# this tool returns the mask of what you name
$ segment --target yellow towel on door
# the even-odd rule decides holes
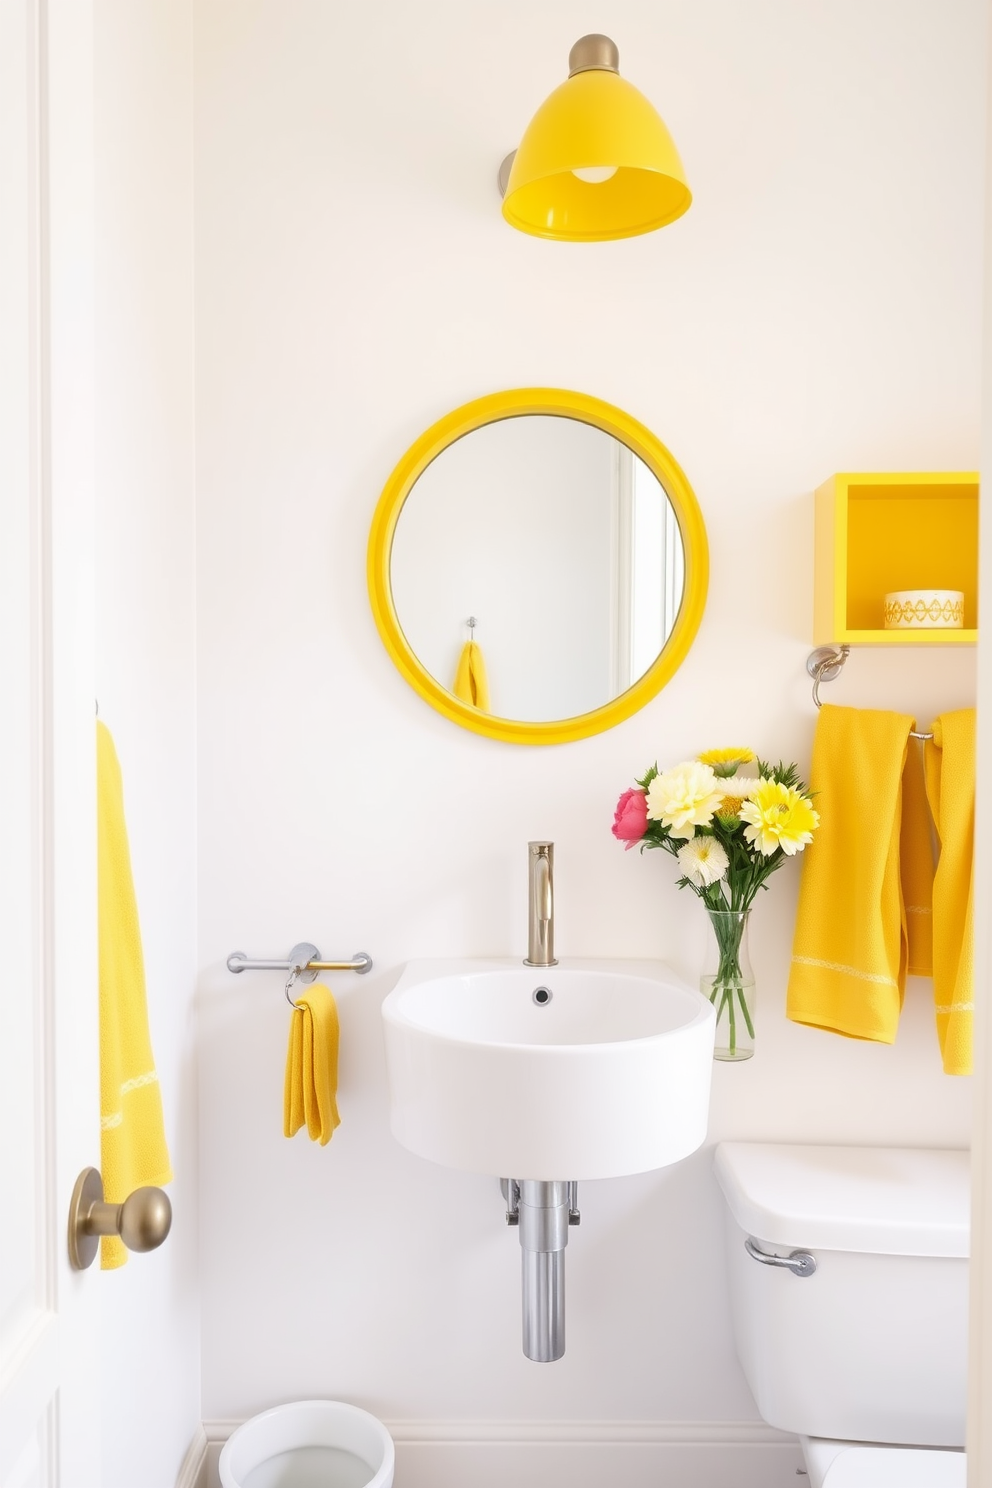
[[[310,1139],[326,1146],[340,1121],[336,1101],[339,1036],[339,1023],[335,1001],[328,988],[319,982],[297,991],[297,1009],[292,1015],[284,1085],[284,1135],[291,1138],[305,1123]]]
[[[973,975],[973,868],[975,784],[975,711],[971,708],[942,715],[933,725],[933,740],[926,743],[926,785],[940,844],[940,849],[933,890],[933,970],[936,1022],[944,1071],[949,1074],[971,1074],[972,1064]]]
[[[101,1167],[106,1201],[120,1204],[136,1187],[167,1184],[173,1177],[165,1138],[160,1089],[150,1042],[141,938],[124,813],[122,776],[112,738],[104,724],[97,722],[97,813],[100,1057],[101,1078]],[[128,1252],[118,1237],[103,1237],[101,1244],[101,1266],[108,1270],[125,1264]]]
[[[894,1043],[903,998],[908,952],[900,869],[903,775],[913,718],[895,713],[824,706],[819,713],[809,780],[821,824],[804,854],[786,1013],[793,1020],[857,1038]]]
[[[464,644],[457,667],[453,691],[460,700],[482,711],[491,711],[489,686],[485,664],[480,647],[475,641],[470,640]]]

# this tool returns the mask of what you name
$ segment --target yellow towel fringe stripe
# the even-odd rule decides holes
[[[868,982],[894,987],[899,985],[894,978],[883,975],[866,972],[850,966],[818,958],[803,956],[792,956],[793,964],[812,966],[847,975]]]

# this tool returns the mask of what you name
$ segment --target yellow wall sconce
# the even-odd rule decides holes
[[[543,102],[524,133],[519,148],[503,161],[499,174],[503,216],[510,225],[529,234],[562,241],[599,241],[634,236],[666,226],[687,211],[692,199],[678,152],[661,117],[641,92],[619,75],[619,51],[613,40],[601,34],[590,34],[577,40],[569,55],[569,78]]]

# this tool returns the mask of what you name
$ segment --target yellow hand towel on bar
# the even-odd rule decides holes
[[[173,1177],[165,1138],[160,1089],[150,1042],[142,948],[124,813],[122,776],[112,738],[104,724],[97,722],[97,793],[99,1000],[101,1091],[101,1167],[106,1201],[121,1204],[136,1187],[167,1184]],[[104,1237],[101,1242],[101,1267],[114,1269],[126,1263],[128,1252],[118,1237]]]
[[[933,724],[933,738],[925,747],[926,785],[941,847],[933,889],[933,969],[936,1021],[944,1071],[949,1074],[971,1074],[972,1064],[973,975],[973,872],[975,777],[975,711],[970,709],[944,714]]]
[[[858,1038],[890,1043],[895,1040],[907,969],[907,946],[900,874],[900,848],[903,774],[913,718],[895,713],[823,705],[819,715],[813,751],[810,784],[821,825],[804,855],[786,1011],[790,1019]]]
[[[328,988],[319,982],[298,990],[297,1008],[292,1014],[284,1087],[284,1135],[291,1138],[305,1123],[310,1139],[326,1146],[340,1121],[336,1102],[339,1035],[339,1023],[335,1001]]]
[[[489,686],[485,664],[480,647],[473,639],[464,644],[458,663],[453,691],[460,700],[484,712],[491,711]]]

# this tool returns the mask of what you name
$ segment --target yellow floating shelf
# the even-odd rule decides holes
[[[904,473],[837,473],[816,490],[815,504],[814,645],[974,645],[977,640],[979,478],[977,472]],[[883,618],[885,593],[917,589],[948,589],[965,593],[965,625],[963,629],[885,630]]]

